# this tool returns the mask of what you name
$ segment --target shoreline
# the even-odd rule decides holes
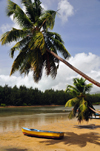
[[[71,120],[62,120],[58,122],[54,123],[51,123],[47,125],[40,125],[36,128],[39,129],[44,130],[59,131],[63,131],[64,133],[64,138],[60,140],[50,139],[40,138],[24,136],[21,130],[21,129],[17,131],[12,131],[1,133],[0,134],[0,151],[41,151],[82,151],[99,151],[100,149],[100,120],[98,119],[92,119],[87,122],[83,121],[82,123],[77,123],[79,122],[75,119]]]
[[[38,105],[26,106],[13,106],[9,105],[11,106],[4,106],[6,107],[0,106],[0,108],[19,108],[32,107],[53,107],[66,106],[64,105]],[[93,105],[95,105],[94,103]],[[98,105],[100,105],[99,103]]]
[[[52,107],[63,106],[65,105],[34,105],[30,106],[6,106],[4,107],[0,106],[0,108],[18,108],[19,107],[19,108],[32,107]]]

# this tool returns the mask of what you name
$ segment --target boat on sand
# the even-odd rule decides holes
[[[49,138],[60,139],[64,137],[64,132],[48,131],[41,130],[35,129],[31,129],[23,127],[22,126],[22,131],[24,135],[38,137]]]

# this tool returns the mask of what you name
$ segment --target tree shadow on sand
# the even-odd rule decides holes
[[[100,128],[100,125],[90,124],[88,125],[77,125],[73,126],[76,128],[83,129],[95,129]]]
[[[58,144],[62,142],[64,144],[69,146],[72,145],[78,145],[80,147],[85,147],[86,146],[88,142],[94,144],[99,145],[100,147],[100,134],[95,132],[92,132],[79,134],[72,132],[65,132],[64,134],[64,138],[60,140],[56,140],[48,139],[50,140],[46,139],[45,141],[40,141],[40,143],[45,143],[47,145],[51,145]]]

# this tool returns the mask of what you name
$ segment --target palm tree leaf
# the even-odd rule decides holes
[[[34,41],[34,45],[30,48],[33,50],[36,49],[40,49],[42,54],[43,55],[46,51],[45,40],[43,35],[42,32],[36,32],[38,33],[34,34],[33,41]]]
[[[61,37],[58,33],[54,32],[50,32],[48,31],[47,30],[46,35],[48,38],[53,37],[58,40],[63,44],[64,44],[64,43]]]
[[[80,100],[78,100],[75,104],[73,110],[74,117],[76,115],[79,109],[79,105],[80,101],[79,103]]]
[[[51,29],[52,30],[54,26],[55,21],[56,11],[50,10],[46,11],[45,11],[37,21],[36,26],[37,26],[41,29],[42,28],[47,31],[49,29]]]
[[[13,15],[13,19],[16,19],[17,23],[22,27],[29,28],[33,26],[32,22],[31,21],[21,8],[15,3],[10,0],[8,0],[7,14],[9,16]]]
[[[78,96],[80,94],[79,90],[76,89],[76,87],[69,85],[68,85],[65,91],[65,92],[69,92],[74,96]]]
[[[71,119],[75,117],[73,110],[69,113],[68,118]]]
[[[40,4],[42,3],[38,0],[35,0],[33,4],[31,0],[22,0],[21,2],[23,3],[26,9],[26,13],[27,15],[33,23],[35,23],[40,15],[41,15],[42,11],[42,8]]]
[[[69,52],[67,51],[63,44],[64,43],[63,40],[62,40],[60,35],[54,32],[46,32],[46,35],[47,39],[45,40],[49,39],[49,40],[52,44],[55,50],[57,49],[58,50],[62,53],[63,57],[66,58],[70,56]],[[53,50],[51,48],[48,49]]]
[[[92,83],[87,84],[84,88],[84,92],[90,92],[91,88],[93,87]]]
[[[12,28],[12,30],[5,33],[1,36],[1,40],[0,40],[2,43],[3,46],[4,44],[12,42],[12,41],[16,41],[26,36],[28,34],[26,33],[30,33],[29,32],[25,30],[24,32],[24,30],[20,30],[15,28]]]
[[[11,49],[10,52],[10,56],[13,58],[15,50],[16,51],[17,50],[21,50],[30,40],[28,36],[26,37],[20,41],[15,44]]]
[[[58,65],[57,62],[55,60],[54,56],[53,56],[47,52],[44,54],[44,64],[46,72],[47,75],[51,75],[53,79],[54,78],[55,78],[57,74],[57,66]],[[56,65],[56,64],[57,64],[57,65]]]
[[[20,70],[20,68],[24,61],[27,57],[27,55],[28,43],[19,53],[15,60],[14,60],[10,74],[11,76],[15,71]]]
[[[70,55],[67,50],[61,42],[55,38],[51,37],[52,40],[54,45],[55,46],[57,50],[59,50],[65,59],[69,57],[70,57]]]
[[[92,113],[89,109],[88,106],[88,102],[83,99],[85,98],[82,98],[81,102],[80,100],[80,105],[78,111],[78,119],[80,123],[83,119],[84,120],[88,121],[90,117],[91,115],[92,117]]]
[[[85,112],[88,108],[87,103],[88,102],[83,99],[85,98],[82,98],[81,102],[80,100],[80,104],[79,108],[81,112]]]
[[[32,59],[31,64],[31,68],[33,71],[33,78],[35,82],[37,82],[41,79],[43,70],[43,58],[41,54],[41,51],[39,49],[35,49],[32,53]]]
[[[46,35],[45,40],[46,44],[46,48],[56,53],[57,55],[57,51],[54,45],[48,35]],[[57,58],[56,60],[58,60]]]
[[[69,112],[68,118],[71,119],[76,116],[77,113],[79,108],[79,100],[75,102],[74,107],[71,112],[70,114]]]
[[[33,71],[33,77],[35,82],[38,82],[41,78],[42,76],[43,62],[41,55],[40,50],[28,51],[29,47],[28,49],[29,42],[19,53],[19,54],[14,61],[14,63],[13,63],[10,75],[12,75],[15,71],[19,70],[21,75],[22,74],[24,73],[25,75],[29,73],[30,69]]]
[[[54,26],[55,21],[55,17],[57,12],[52,10],[49,10],[45,11],[45,13],[46,19],[47,17],[46,23],[46,27],[51,29],[52,30]],[[46,15],[47,15],[48,16],[46,16]]]
[[[80,78],[81,79],[77,78],[75,78],[73,79],[75,88],[78,90],[82,93],[84,93],[84,88],[86,79]]]
[[[65,105],[65,107],[71,107],[75,105],[79,100],[76,96],[75,98],[73,98],[67,101]]]

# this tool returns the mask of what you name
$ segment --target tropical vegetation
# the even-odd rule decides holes
[[[92,79],[77,69],[66,61],[65,59],[69,57],[70,56],[69,52],[65,49],[64,43],[61,37],[58,33],[54,32],[51,32],[54,26],[56,14],[57,14],[57,11],[50,10],[46,10],[46,11],[42,8],[40,0],[34,0],[34,2],[31,1],[33,0],[21,0],[22,5],[24,5],[25,9],[25,11],[21,9],[21,7],[17,5],[17,4],[10,0],[8,0],[7,15],[10,16],[8,17],[13,16],[13,18],[20,27],[20,29],[13,28],[2,35],[0,40],[2,45],[13,42],[17,42],[16,43],[10,50],[10,56],[13,58],[16,51],[18,50],[18,54],[13,63],[12,68],[10,74],[11,76],[15,71],[19,70],[20,74],[24,74],[26,75],[31,71],[33,71],[33,78],[35,82],[37,82],[41,79],[43,71],[44,68],[47,76],[50,75],[54,78],[55,78],[57,74],[57,70],[59,66],[59,61],[61,61],[73,70],[84,77],[84,78],[88,80],[94,84],[100,87],[100,83]],[[58,53],[61,53],[64,59],[58,56]]]
[[[18,87],[17,86],[11,87],[7,85],[3,86],[0,86],[0,106],[24,106],[29,105],[27,106],[38,105],[62,105],[64,106],[66,102],[74,97],[72,93],[68,92],[66,92],[63,90],[57,90],[49,89],[44,91],[44,92],[36,88],[33,89],[32,87],[28,88],[26,86],[22,86]],[[85,100],[89,101],[90,99],[92,104],[100,104],[100,93],[92,94],[87,93],[85,96],[86,96]]]
[[[93,112],[89,107],[93,108],[94,110],[91,100],[87,100],[86,97],[87,93],[89,93],[92,87],[92,84],[91,83],[87,84],[86,83],[86,79],[80,78],[74,78],[73,81],[73,86],[69,85],[67,87],[66,92],[70,92],[73,96],[73,98],[68,100],[65,105],[65,107],[72,107],[73,105],[73,110],[70,112],[69,117],[70,119],[76,116],[77,116],[79,122],[82,122],[80,121],[84,120],[88,121],[91,116],[92,116]]]

